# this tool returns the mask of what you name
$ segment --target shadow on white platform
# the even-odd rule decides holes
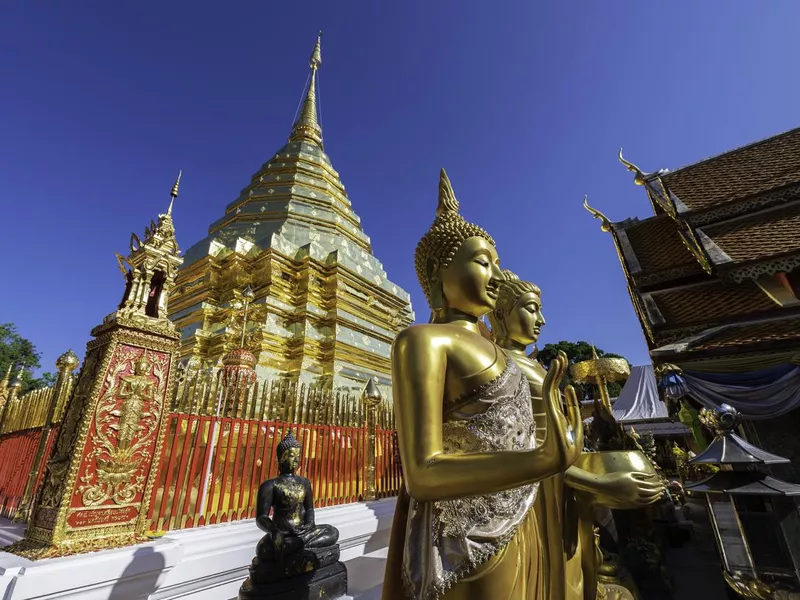
[[[170,532],[159,540],[125,548],[33,562],[8,553],[0,552],[0,600],[203,600],[224,600],[236,598],[261,535],[252,519],[230,523]],[[339,529],[341,557],[348,567],[349,594],[357,600],[379,599],[389,534],[395,503],[393,499],[316,509],[319,524],[330,524]],[[24,536],[24,526],[0,519],[0,545],[10,544]]]
[[[387,552],[388,548],[384,548],[352,559],[346,562],[348,573],[348,590],[355,600],[380,600]]]

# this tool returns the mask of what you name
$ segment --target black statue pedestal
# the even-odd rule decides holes
[[[283,562],[264,562],[257,557],[253,559],[249,577],[239,590],[239,600],[306,600],[322,598],[333,600],[347,594],[347,571],[345,565],[339,561],[340,553],[338,544],[327,547],[315,549],[306,549],[285,558]]]

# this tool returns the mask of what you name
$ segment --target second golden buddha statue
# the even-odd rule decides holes
[[[542,548],[547,549],[542,561],[545,574],[546,597],[551,600],[594,600],[598,592],[598,568],[603,559],[596,549],[594,531],[594,507],[623,508],[640,508],[656,502],[663,496],[663,486],[654,473],[636,471],[631,469],[609,472],[596,467],[591,471],[573,464],[566,471],[543,480],[534,506]],[[541,291],[534,283],[520,280],[514,273],[505,270],[498,288],[498,298],[494,310],[488,315],[496,343],[503,348],[509,359],[517,364],[529,382],[539,442],[544,443],[555,427],[561,427],[562,423],[550,422],[544,385],[549,372],[535,359],[526,355],[527,348],[536,342],[545,321],[542,311]],[[604,461],[583,461],[587,464],[601,465]]]
[[[382,599],[449,600],[488,598],[495,600],[548,600],[543,570],[543,552],[534,508],[539,481],[568,469],[582,451],[572,432],[580,432],[580,410],[573,390],[567,387],[565,416],[558,387],[568,366],[563,352],[553,363],[542,383],[542,411],[550,429],[543,442],[538,444],[529,383],[515,361],[508,359],[502,349],[481,333],[480,319],[494,308],[502,276],[494,241],[483,229],[462,219],[448,177],[441,171],[437,218],[417,246],[415,259],[418,278],[432,309],[431,323],[409,327],[398,335],[392,351],[394,406],[405,485],[399,495],[391,534]]]

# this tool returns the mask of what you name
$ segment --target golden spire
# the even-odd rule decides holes
[[[292,129],[289,140],[291,142],[310,141],[322,147],[322,131],[318,121],[317,112],[316,87],[316,73],[322,61],[321,50],[321,43],[322,31],[319,31],[316,43],[310,59],[311,74],[309,84],[304,97],[300,114]]]
[[[171,197],[170,203],[168,208],[167,215],[171,215],[172,210],[174,201],[178,196],[179,189],[179,185],[182,174],[182,170],[179,170],[179,173],[170,193]]]
[[[586,210],[595,218],[601,220],[601,230],[605,232],[610,232],[612,229],[612,225],[609,219],[602,213],[588,204],[588,195],[585,195],[583,205]]]

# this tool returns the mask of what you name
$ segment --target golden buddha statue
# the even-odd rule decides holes
[[[410,326],[397,336],[392,351],[394,406],[404,481],[397,503],[389,547],[382,599],[447,600],[487,599],[498,600],[547,600],[542,569],[542,550],[533,508],[539,481],[567,469],[582,451],[567,432],[580,428],[580,413],[574,390],[566,388],[566,416],[563,411],[559,386],[568,364],[562,352],[552,364],[542,384],[543,410],[553,432],[538,445],[529,384],[515,362],[507,359],[502,349],[481,333],[480,319],[494,308],[502,275],[494,241],[483,229],[462,219],[448,177],[441,171],[437,218],[417,246],[415,260],[418,278],[432,309],[430,324]]]
[[[636,508],[649,505],[663,496],[663,486],[654,474],[634,471],[594,472],[572,465],[565,471],[542,481],[535,506],[541,545],[546,551],[544,558],[547,598],[554,600],[594,600],[597,590],[597,570],[599,563],[594,541],[594,506],[613,508]],[[550,401],[543,389],[548,373],[536,359],[526,355],[527,348],[536,342],[545,321],[542,311],[541,292],[535,284],[521,280],[509,271],[504,271],[495,308],[488,316],[495,341],[519,367],[529,381],[539,443],[543,443],[560,423],[549,422],[547,406]],[[582,427],[575,437],[582,440]]]

